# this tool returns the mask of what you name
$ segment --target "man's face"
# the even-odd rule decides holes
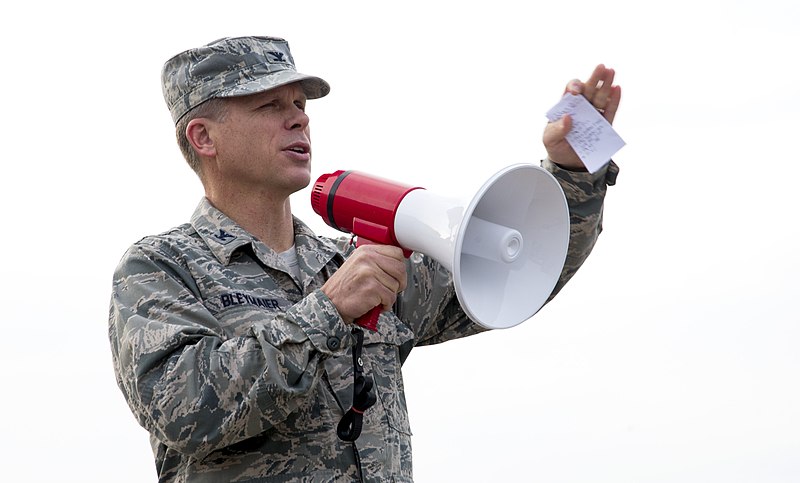
[[[217,123],[212,135],[217,152],[218,171],[226,186],[233,189],[260,190],[267,191],[274,196],[286,196],[307,186],[310,181],[311,148],[310,143],[309,119],[305,112],[306,97],[298,82],[269,90],[262,93],[228,99],[227,113],[222,121]]]

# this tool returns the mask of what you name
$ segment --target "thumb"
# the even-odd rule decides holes
[[[543,137],[543,144],[546,146],[551,146],[560,142],[564,139],[571,129],[572,125],[572,119],[567,113],[560,119],[546,125]]]
[[[574,79],[569,82],[565,88],[565,93],[569,93],[575,95],[581,95],[584,90],[584,84],[578,79]]]

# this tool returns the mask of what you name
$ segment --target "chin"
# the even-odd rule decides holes
[[[299,191],[307,187],[311,182],[311,177],[310,170],[306,170],[305,172],[301,173],[294,174],[289,181],[293,189],[293,192]]]

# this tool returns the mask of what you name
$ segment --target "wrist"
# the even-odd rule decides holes
[[[573,165],[561,163],[552,159],[548,157],[547,159],[553,164],[557,167],[564,170],[574,172],[589,172],[586,168],[582,163],[578,165]]]

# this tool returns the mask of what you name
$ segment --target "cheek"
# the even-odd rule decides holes
[[[242,130],[227,139],[226,146],[229,153],[244,157],[249,157],[263,155],[264,151],[272,148],[272,139],[262,133],[252,130]]]
[[[244,143],[236,142],[236,139],[232,138],[226,138],[225,140],[216,144],[217,154],[219,159],[229,162],[241,158],[246,152]]]

